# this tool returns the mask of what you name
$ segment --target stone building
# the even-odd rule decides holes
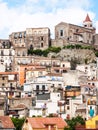
[[[55,26],[55,38],[56,39],[52,40],[52,46],[62,46],[60,47],[70,44],[87,44],[85,45],[90,44],[90,45],[94,44],[94,37],[96,30],[93,26],[93,24],[91,20],[90,19],[89,15],[87,13],[87,15],[84,21],[83,22],[83,26],[80,26],[76,25],[63,22],[60,23]]]
[[[31,48],[36,49],[47,49],[50,45],[50,29],[48,27],[45,27],[41,28],[27,28],[26,31],[26,38],[27,42],[26,40],[27,44],[29,50]]]
[[[27,54],[27,49],[45,49],[49,47],[50,45],[50,29],[48,27],[44,27],[42,28],[27,28],[26,31],[18,32],[14,32],[10,35],[9,36],[10,41],[12,44],[15,50],[17,56],[26,56]]]

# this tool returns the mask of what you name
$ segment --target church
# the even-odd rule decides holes
[[[55,38],[56,39],[52,40],[52,46],[62,46],[60,47],[65,46],[71,44],[75,45],[73,44],[88,45],[94,45],[98,44],[96,42],[96,40],[98,36],[96,34],[96,29],[93,25],[93,23],[88,14],[87,15],[84,21],[83,22],[83,26],[80,26],[64,22],[61,22],[55,26]]]

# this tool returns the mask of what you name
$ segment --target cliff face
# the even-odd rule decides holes
[[[53,56],[60,59],[60,60],[69,61],[72,59],[76,58],[80,64],[83,63],[88,62],[86,63],[90,63],[96,60],[96,57],[93,51],[92,50],[84,49],[63,49],[59,52],[61,53],[53,54],[55,53],[50,53],[49,56]]]

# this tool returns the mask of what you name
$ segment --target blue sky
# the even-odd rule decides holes
[[[0,0],[0,39],[4,39],[8,38],[11,33],[14,32],[22,31],[26,30],[26,28],[46,27],[48,27],[50,28],[52,37],[54,37],[54,29],[55,25],[62,21],[65,22],[67,22],[72,24],[81,25],[82,27],[82,22],[83,22],[87,14],[88,13],[90,17],[93,22],[93,24],[96,28],[96,32],[98,33],[98,10],[97,6],[98,4],[98,0]]]

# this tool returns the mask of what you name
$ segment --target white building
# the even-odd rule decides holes
[[[32,109],[30,109],[29,117],[30,115],[30,117],[35,116],[48,116],[50,114],[59,114],[56,112],[58,112],[60,108],[59,109],[58,102],[60,99],[60,93],[50,93],[47,95],[47,99],[46,96],[43,95],[40,95],[40,99],[38,96],[38,99],[36,101],[36,106]],[[44,96],[44,98],[42,97]]]

